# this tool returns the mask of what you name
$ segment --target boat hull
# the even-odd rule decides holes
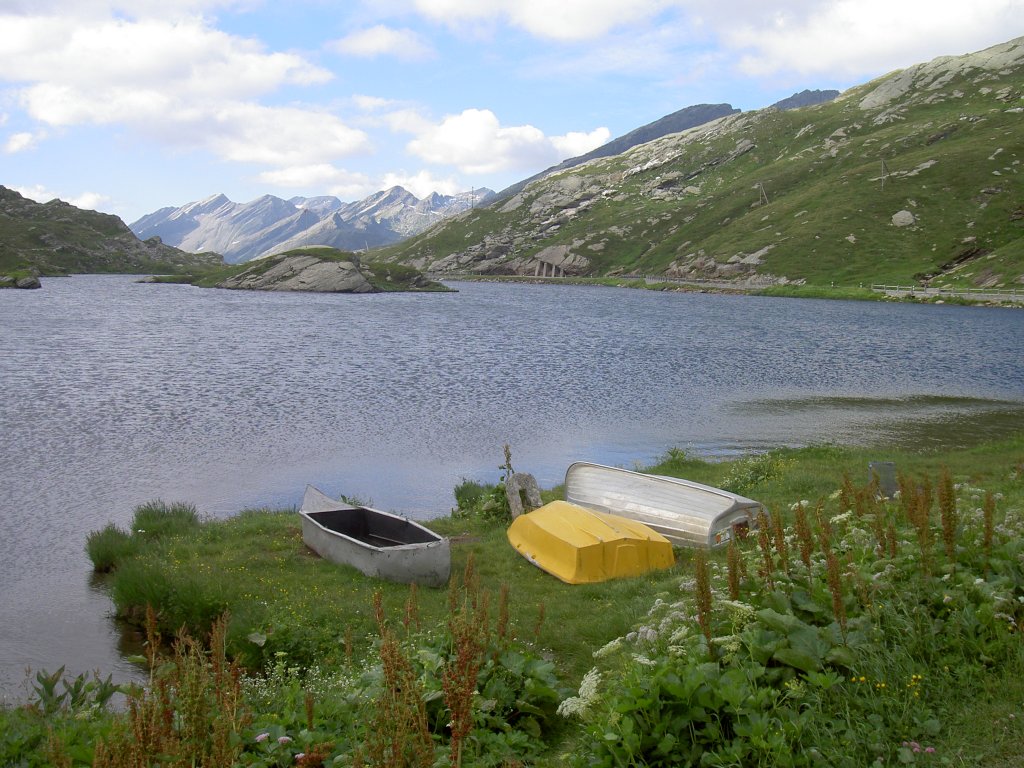
[[[633,520],[591,510],[562,501],[555,501],[516,518],[506,533],[513,547],[529,561],[568,584],[596,583],[612,579],[634,577],[654,570],[668,568],[675,564],[671,543],[653,530]]]
[[[713,548],[725,544],[733,537],[741,537],[756,529],[759,515],[765,511],[761,503],[724,490],[681,479],[647,474],[585,462],[576,462],[568,468],[565,481],[566,501],[598,511],[608,512],[642,522],[678,545]]]
[[[323,558],[332,562],[351,566],[368,576],[396,582],[438,587],[446,585],[450,575],[450,543],[448,539],[407,518],[367,507],[356,507],[333,500],[313,487],[308,487],[300,511],[304,543]]]

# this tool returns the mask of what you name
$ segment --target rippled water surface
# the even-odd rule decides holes
[[[917,441],[949,444],[1024,426],[1024,311],[647,292],[594,287],[456,283],[457,293],[356,296],[269,294],[136,284],[131,277],[47,279],[41,291],[0,291],[0,691],[10,693],[22,682],[25,666],[131,673],[119,655],[107,595],[91,586],[84,536],[110,522],[126,525],[136,504],[156,498],[194,502],[202,513],[224,517],[248,506],[296,506],[306,482],[421,518],[447,513],[460,478],[496,479],[505,441],[511,444],[516,468],[534,473],[543,486],[559,483],[569,462],[580,458],[627,466],[652,459],[674,445],[711,456],[813,442]],[[912,434],[903,425],[908,418],[919,424]]]

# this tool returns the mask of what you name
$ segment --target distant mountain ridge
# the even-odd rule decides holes
[[[128,226],[139,238],[146,239],[157,236],[165,243],[190,252],[212,251],[222,254],[227,263],[239,263],[304,246],[323,245],[349,251],[358,251],[389,244],[422,232],[437,222],[486,202],[494,193],[487,188],[448,196],[433,193],[421,199],[398,185],[354,202],[346,203],[332,196],[281,198],[265,195],[247,203],[236,203],[221,194],[178,207],[166,207],[140,218]]]

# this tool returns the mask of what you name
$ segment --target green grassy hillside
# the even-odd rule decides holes
[[[557,266],[559,274],[597,276],[638,273],[672,277],[855,286],[859,284],[924,282],[937,287],[1013,287],[1024,281],[1024,197],[1020,161],[1024,149],[1024,38],[974,55],[939,59],[898,72],[845,92],[835,102],[788,111],[769,109],[730,116],[534,182],[515,196],[462,215],[380,253],[381,257],[432,271],[530,275]]]
[[[80,273],[179,273],[201,268],[209,268],[224,263],[218,254],[191,254],[163,244],[157,238],[141,242],[118,217],[97,212],[79,209],[56,199],[42,205],[0,186],[0,274],[19,274],[32,272],[44,275]]]

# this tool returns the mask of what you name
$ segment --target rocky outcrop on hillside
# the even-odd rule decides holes
[[[487,189],[447,196],[434,193],[421,200],[401,187],[393,187],[356,202],[344,203],[336,197],[293,198],[285,200],[268,194],[243,204],[233,202],[221,194],[176,208],[168,207],[142,217],[130,225],[139,237],[159,236],[162,241],[192,252],[215,251],[222,254],[228,263],[239,263],[305,246],[322,245],[349,251],[362,250],[389,244],[418,233],[454,214],[470,209],[486,201],[493,192]]]
[[[41,204],[24,197],[17,192],[0,186],[0,271],[29,269],[39,274],[96,273],[112,272],[135,273],[159,271],[176,272],[197,268],[216,266],[223,263],[219,255],[208,253],[188,253],[165,244],[157,238],[141,242],[118,217],[89,210],[83,210],[59,200],[54,200]]]

